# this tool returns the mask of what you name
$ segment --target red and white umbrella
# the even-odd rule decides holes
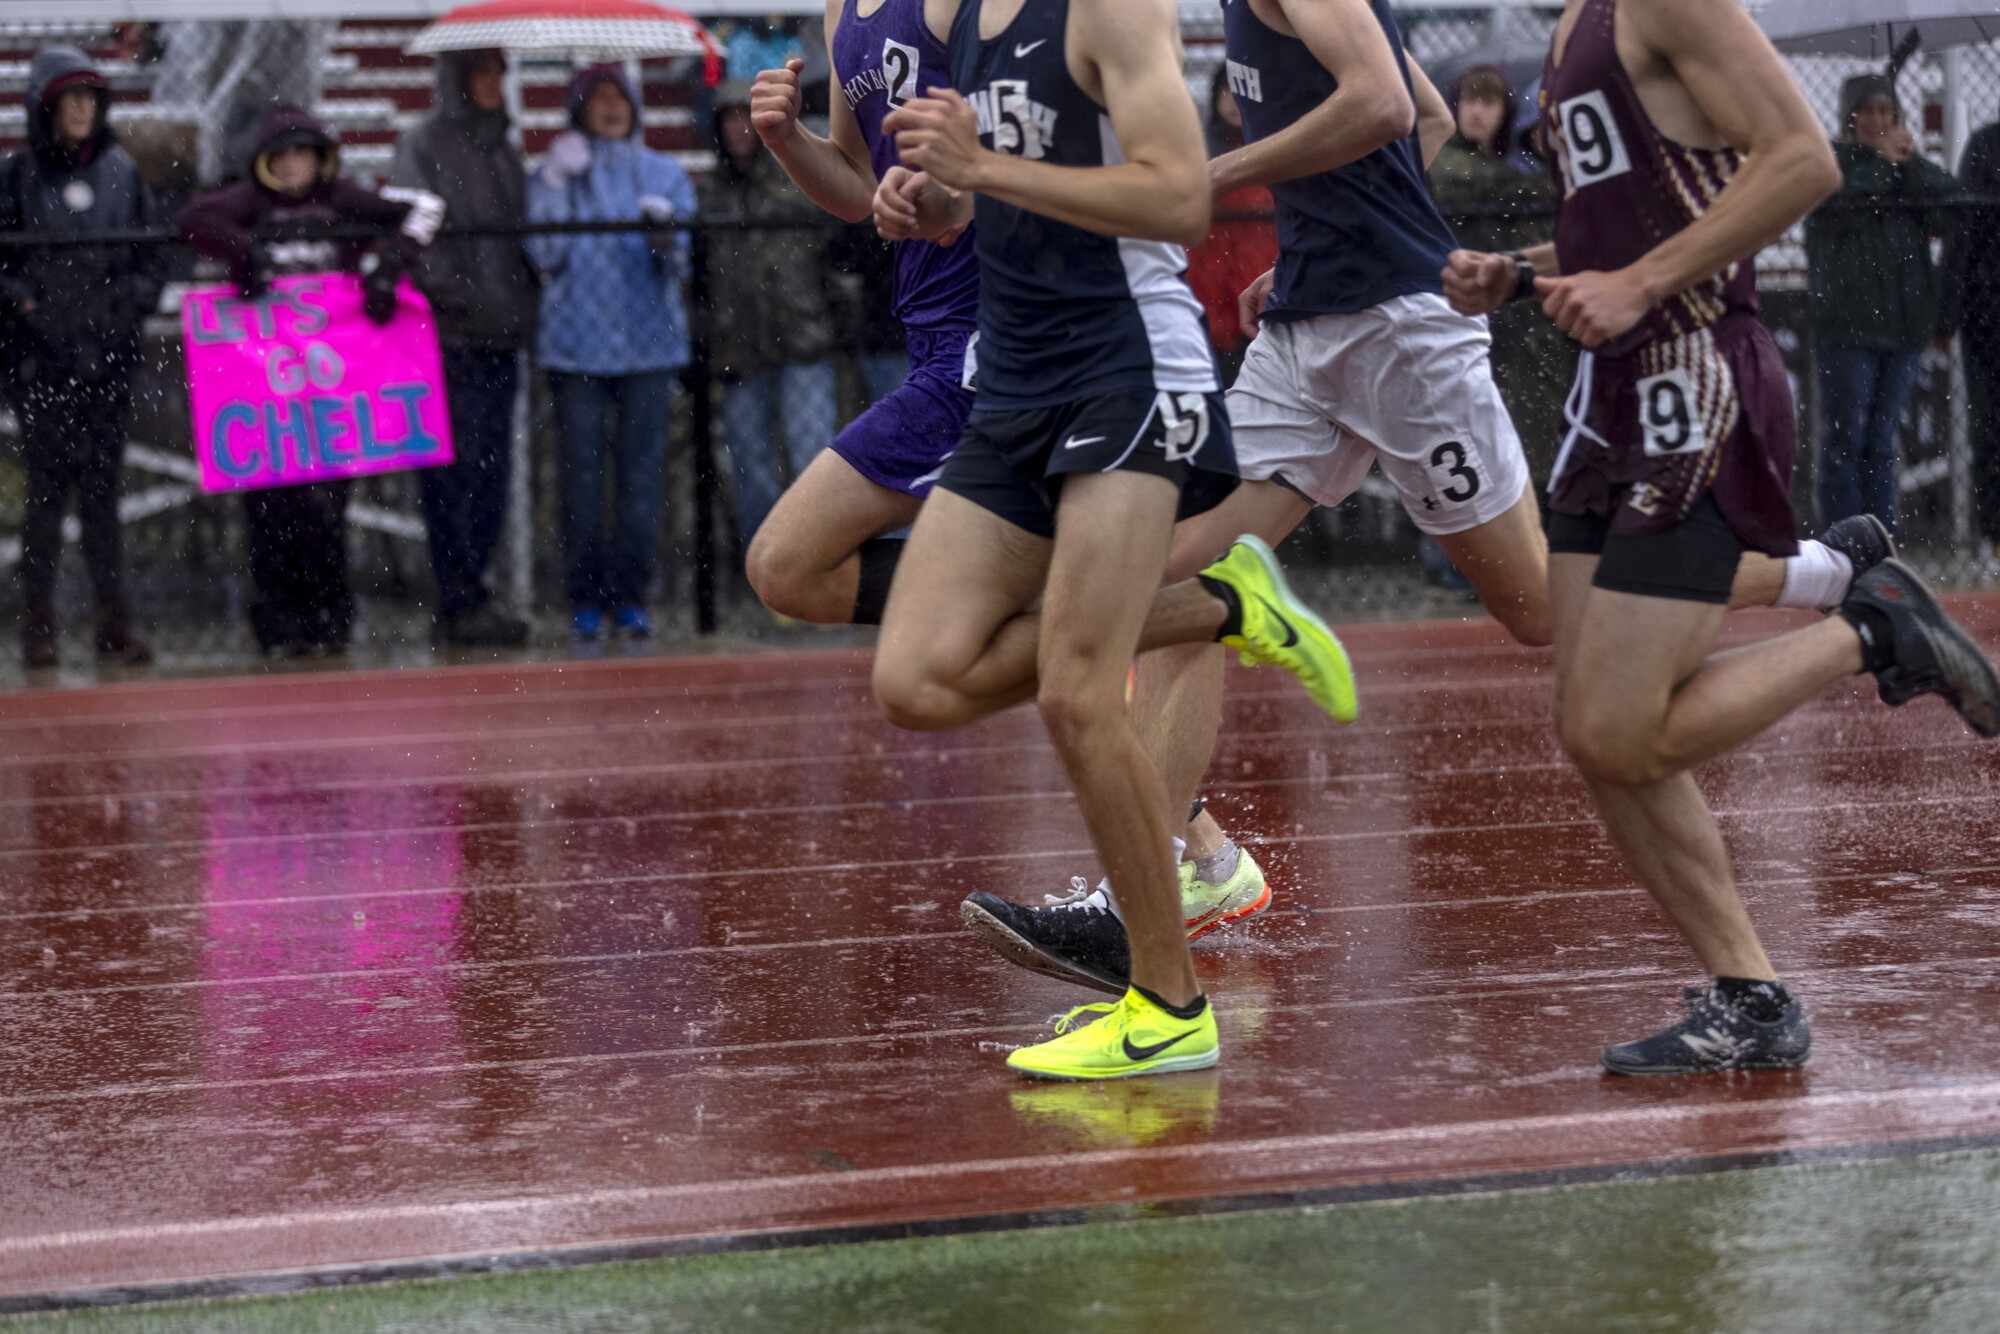
[[[517,52],[545,52],[613,58],[673,55],[718,55],[720,48],[705,28],[688,14],[643,0],[487,0],[448,11],[420,32],[406,49],[413,54],[497,48]]]

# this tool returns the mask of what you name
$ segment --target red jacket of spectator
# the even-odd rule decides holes
[[[1276,262],[1278,247],[1274,223],[1269,216],[1273,206],[1272,195],[1262,186],[1249,186],[1233,191],[1215,202],[1215,220],[1206,239],[1189,252],[1188,280],[1207,313],[1211,343],[1220,352],[1232,351],[1246,343],[1238,315],[1238,299],[1242,291]]]

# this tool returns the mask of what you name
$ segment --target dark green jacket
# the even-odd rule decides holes
[[[1940,333],[1940,283],[1931,255],[1930,237],[1946,233],[1952,222],[1946,211],[1924,206],[1960,192],[1959,182],[1949,173],[1918,155],[1899,167],[1860,143],[1837,142],[1834,146],[1844,176],[1840,194],[1806,220],[1806,237],[1813,330],[1819,345],[1889,352],[1919,350]]]
[[[1508,162],[1482,151],[1461,135],[1454,135],[1443,147],[1427,172],[1434,198],[1452,226],[1460,245],[1472,250],[1499,251],[1528,247],[1549,239],[1553,232],[1554,186],[1546,174],[1527,175]],[[1483,207],[1511,210],[1516,217],[1473,216]]]

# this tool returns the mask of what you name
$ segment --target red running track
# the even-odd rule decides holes
[[[873,714],[861,654],[835,653],[194,682],[13,695],[0,709],[0,1308],[275,1274],[297,1283],[450,1258],[505,1264],[923,1224],[1092,1216],[1109,1206],[1188,1206],[1675,1165],[2000,1136],[2000,756],[1934,700],[1892,712],[1857,686],[1830,692],[1739,755],[1702,771],[1774,957],[1812,1005],[1819,1045],[1807,1073],[1624,1082],[1597,1073],[1596,1047],[1658,1026],[1694,968],[1611,854],[1546,728],[1547,655],[1511,648],[1488,623],[1355,626],[1364,719],[1336,731],[1282,675],[1237,673],[1209,795],[1278,886],[1273,912],[1199,949],[1226,1043],[1218,1071],[1100,1087],[1024,1085],[999,1060],[1085,994],[1008,967],[959,930],[955,904],[975,888],[1030,899],[1092,869],[1085,834],[1030,710],[944,738],[896,733]],[[2000,599],[1958,604],[1989,644],[2000,638]],[[1756,635],[1786,623],[1772,614],[1735,624]]]

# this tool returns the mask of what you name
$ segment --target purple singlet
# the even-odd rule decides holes
[[[924,23],[924,0],[887,0],[866,18],[858,13],[858,0],[845,0],[832,45],[833,78],[860,126],[878,179],[899,162],[892,137],[884,135],[881,122],[890,109],[938,86],[950,86],[945,48]],[[970,231],[949,248],[915,240],[896,243],[895,317],[912,330],[973,330],[977,325],[978,267]]]

